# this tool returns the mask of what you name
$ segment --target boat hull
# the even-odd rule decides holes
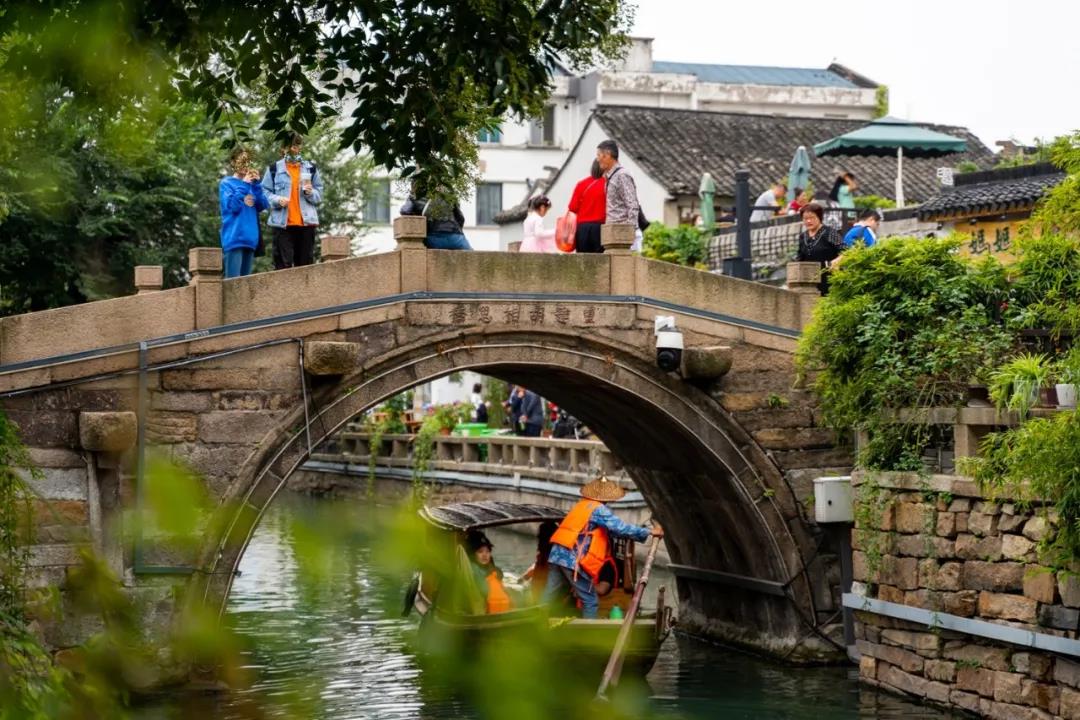
[[[539,644],[543,651],[591,670],[602,671],[611,653],[624,620],[620,619],[586,619],[570,617],[548,617],[544,608],[537,606],[513,610],[505,613],[472,616],[444,613],[433,609],[429,600],[420,592],[413,606],[422,617],[420,634],[439,639],[438,644],[455,648],[515,638],[525,633],[539,631],[545,635]],[[640,616],[633,622],[624,660],[624,672],[646,674],[659,654],[661,644],[669,632],[667,617],[658,622],[654,616]],[[431,649],[431,642],[421,644]]]

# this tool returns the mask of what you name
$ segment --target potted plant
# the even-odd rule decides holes
[[[1026,417],[1031,407],[1038,402],[1040,389],[1048,382],[1051,370],[1051,364],[1046,355],[1038,354],[1022,353],[1000,367],[991,375],[989,388],[991,399],[999,410],[1014,410],[1022,418]]]
[[[454,405],[448,404],[435,406],[432,417],[433,417],[441,435],[450,435],[451,431],[456,427],[459,421],[458,412]]]
[[[1058,360],[1055,374],[1057,382],[1055,386],[1058,407],[1065,408],[1076,408],[1077,387],[1080,383],[1080,344],[1075,345]]]

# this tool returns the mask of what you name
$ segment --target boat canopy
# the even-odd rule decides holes
[[[424,507],[419,511],[422,518],[437,527],[448,530],[464,531],[511,524],[548,521],[562,521],[567,511],[542,505],[487,501],[458,503],[437,507]]]

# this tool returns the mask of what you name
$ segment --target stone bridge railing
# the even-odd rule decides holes
[[[499,476],[525,477],[580,486],[602,473],[617,480],[621,473],[621,466],[613,454],[600,441],[506,436],[472,437],[440,436],[435,439],[434,453],[429,465],[430,469]],[[416,436],[407,434],[386,434],[381,437],[376,456],[376,467],[413,467],[412,451]],[[344,431],[337,436],[337,453],[349,463],[370,464],[372,436],[366,432]],[[627,478],[620,481],[630,490],[633,486]],[[318,454],[321,460],[336,453]]]

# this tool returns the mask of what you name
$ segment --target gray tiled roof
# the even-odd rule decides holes
[[[812,153],[812,145],[868,124],[864,120],[782,117],[761,115],[621,106],[601,106],[593,115],[608,135],[672,195],[697,194],[703,172],[711,172],[720,195],[734,195],[734,171],[742,166],[750,169],[752,199],[776,179],[786,178],[794,150],[801,144]],[[923,201],[939,193],[936,168],[969,160],[985,168],[993,163],[994,154],[966,128],[927,124],[923,127],[965,138],[969,150],[962,154],[934,159],[904,159],[904,190],[909,203]],[[828,193],[839,170],[854,172],[859,184],[858,193],[893,197],[896,168],[896,158],[855,157],[813,158],[811,178],[819,197]]]
[[[942,193],[920,206],[919,215],[924,218],[961,214],[993,213],[1029,209],[1049,189],[1060,183],[1066,174],[1054,166],[1047,163],[956,176],[956,187],[945,189]]]

